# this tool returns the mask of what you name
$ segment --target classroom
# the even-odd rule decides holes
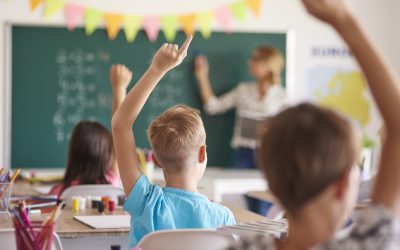
[[[0,0],[0,249],[127,249],[132,250],[235,249],[399,249],[400,245],[400,170],[396,164],[400,159],[400,116],[396,108],[400,103],[400,31],[394,27],[400,22],[400,1],[324,0],[59,0]]]

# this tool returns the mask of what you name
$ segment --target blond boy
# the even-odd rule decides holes
[[[162,168],[166,183],[165,189],[150,183],[147,177],[143,175],[139,167],[140,163],[136,154],[136,147],[132,127],[149,96],[160,80],[167,72],[180,64],[186,56],[192,38],[190,35],[179,50],[177,45],[165,44],[157,51],[149,68],[135,85],[113,117],[112,124],[113,136],[119,169],[123,186],[127,197],[123,208],[131,214],[131,229],[129,237],[129,246],[131,247],[137,244],[143,236],[156,230],[186,228],[215,228],[222,225],[236,223],[230,210],[223,206],[211,202],[204,196],[197,193],[197,184],[204,172],[207,161],[207,157],[205,141],[206,137],[204,127],[197,111],[184,105],[180,105],[170,108],[153,121],[148,130],[148,137],[154,153],[153,158],[156,164]]]

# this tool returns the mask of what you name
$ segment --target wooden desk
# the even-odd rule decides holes
[[[237,224],[244,223],[254,222],[261,221],[265,219],[265,217],[247,210],[228,205],[224,205],[226,206],[231,210],[235,218]]]
[[[93,209],[88,209],[83,212],[75,213],[68,209],[64,209],[61,214],[57,222],[56,227],[56,231],[60,238],[69,239],[73,239],[85,237],[96,236],[102,237],[105,236],[119,236],[128,235],[129,228],[119,229],[93,229],[73,219],[74,215],[98,215],[97,211]],[[7,214],[0,214],[0,228],[12,228],[13,226],[11,220]],[[43,220],[49,216],[49,214],[32,214],[31,217],[32,220]],[[117,209],[114,214],[125,214],[125,212],[121,209]]]
[[[35,186],[25,182],[17,181],[19,182],[15,182],[12,187],[11,194],[13,196],[31,196],[42,195],[41,193],[35,190]]]
[[[124,236],[128,235],[129,228],[117,229],[93,229],[73,219],[74,215],[98,215],[97,211],[92,209],[88,209],[83,212],[75,213],[68,209],[64,209],[61,214],[57,222],[56,231],[60,238],[67,239],[75,239],[85,237],[98,236],[96,237],[113,236]],[[225,205],[230,208],[237,222],[238,223],[242,223],[259,221],[264,219],[265,217],[259,215],[244,209],[238,208],[229,205]],[[0,214],[0,228],[13,228],[11,220],[7,214]],[[43,220],[47,218],[48,214],[32,214],[31,216],[32,220]],[[114,215],[115,214],[125,214],[125,212],[120,208],[115,211]]]
[[[251,191],[246,193],[249,197],[257,199],[263,201],[275,204],[279,204],[278,200],[276,198],[271,192],[267,190],[268,191]]]

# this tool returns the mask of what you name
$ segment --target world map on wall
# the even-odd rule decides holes
[[[365,136],[372,139],[376,139],[376,132],[373,122],[373,108],[372,101],[369,94],[365,79],[360,71],[330,66],[317,65],[319,66],[312,68],[309,72],[308,78],[309,86],[308,93],[312,100],[321,106],[331,108],[350,118],[353,122],[362,132]]]
[[[363,127],[364,127],[370,122],[370,105],[369,101],[365,95],[366,90],[363,75],[359,72],[337,72],[325,86],[329,89],[326,95],[322,94],[320,90],[317,90],[315,94],[318,103],[324,106],[334,108],[340,112],[350,117]]]

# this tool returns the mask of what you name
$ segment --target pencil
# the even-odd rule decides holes
[[[13,183],[19,174],[21,170],[19,169],[17,169],[14,174],[10,182],[7,186],[2,194],[1,193],[0,199],[2,199],[7,192],[10,187]]]

